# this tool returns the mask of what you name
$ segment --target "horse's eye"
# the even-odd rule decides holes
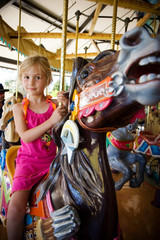
[[[87,69],[85,69],[81,71],[80,75],[82,79],[85,79],[88,75],[89,73]]]

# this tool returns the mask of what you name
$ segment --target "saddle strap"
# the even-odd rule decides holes
[[[131,151],[133,148],[133,144],[134,140],[125,141],[123,140],[119,140],[115,138],[111,132],[108,132],[107,135],[108,139],[110,143],[111,144],[115,147],[120,150],[124,150]]]

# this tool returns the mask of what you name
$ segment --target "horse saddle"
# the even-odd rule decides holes
[[[160,147],[160,133],[156,135],[155,136],[152,132],[148,131],[142,131],[141,130],[140,135],[142,138],[143,139],[149,144],[147,145],[155,145]]]

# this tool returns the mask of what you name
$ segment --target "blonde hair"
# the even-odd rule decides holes
[[[44,56],[35,54],[35,55],[30,56],[23,61],[20,66],[18,76],[19,80],[23,79],[22,78],[22,76],[23,72],[27,70],[34,65],[38,64],[43,72],[44,72],[47,78],[47,87],[52,81],[52,74],[50,65],[48,59],[45,57]]]

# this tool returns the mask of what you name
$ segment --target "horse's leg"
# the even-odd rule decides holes
[[[137,162],[138,162],[138,166],[139,164],[138,169],[139,169],[136,176],[130,180],[130,187],[139,187],[142,183],[144,180],[144,174],[145,168],[147,161],[147,159],[145,155],[140,153],[133,153],[133,156],[135,160],[134,159],[134,163]]]

